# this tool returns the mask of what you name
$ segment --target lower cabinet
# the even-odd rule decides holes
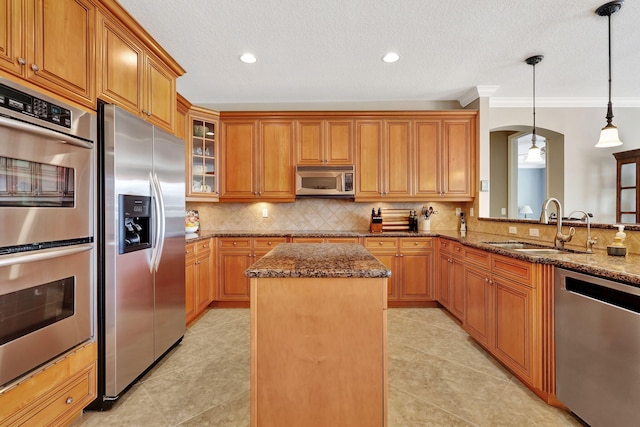
[[[529,386],[539,390],[543,387],[542,377],[544,358],[542,347],[542,316],[543,284],[541,280],[542,265],[512,258],[472,248],[464,247],[464,308],[463,327],[471,336]]]
[[[287,237],[262,237],[258,238],[240,237],[226,237],[218,239],[217,251],[218,281],[216,300],[222,302],[248,303],[250,299],[249,284],[249,279],[245,277],[244,272],[248,267],[276,246],[287,241]]]
[[[391,237],[365,237],[364,246],[371,252],[388,268],[393,272],[388,281],[388,298],[389,306],[407,306],[414,305],[435,300],[433,285],[433,238],[427,237],[403,237],[399,238]]]
[[[436,289],[436,297],[439,303],[449,310],[458,320],[462,321],[464,316],[464,265],[462,257],[462,245],[445,239],[438,239],[437,271],[438,277]]]
[[[0,426],[67,426],[80,416],[84,408],[96,398],[96,372],[97,344],[93,342],[80,347],[61,357],[49,366],[18,385],[0,394]]]
[[[356,244],[360,241],[359,237],[292,237],[292,243],[351,243]]]
[[[186,323],[188,324],[198,317],[209,305],[214,300],[214,296],[215,287],[213,238],[199,241],[186,244],[185,249],[186,257],[185,261],[186,271],[185,277],[186,297]]]

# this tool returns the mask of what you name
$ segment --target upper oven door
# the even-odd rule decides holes
[[[93,236],[93,203],[92,197],[94,152],[92,142],[4,116],[0,116],[0,212],[3,219],[0,223],[0,247],[73,239]]]

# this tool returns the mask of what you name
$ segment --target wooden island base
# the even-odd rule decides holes
[[[251,426],[387,426],[386,311],[387,277],[251,277]],[[284,244],[271,251],[276,253],[281,247],[297,244]]]

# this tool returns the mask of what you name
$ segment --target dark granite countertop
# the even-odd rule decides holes
[[[300,243],[288,243],[279,245],[245,271],[245,276],[256,278],[378,278],[389,277],[392,273],[381,262],[360,244]]]
[[[618,257],[608,256],[604,250],[596,249],[593,254],[579,253],[570,253],[535,255],[511,251],[486,244],[485,242],[513,240],[505,236],[467,231],[463,237],[458,230],[441,230],[425,232],[417,232],[399,231],[376,233],[365,230],[360,232],[356,231],[258,231],[254,230],[238,231],[223,231],[203,230],[197,234],[190,235],[187,242],[216,237],[442,237],[456,241],[468,246],[535,263],[551,264],[555,266],[629,284],[640,287],[640,255],[628,255],[624,257]],[[538,244],[546,242],[533,241]]]

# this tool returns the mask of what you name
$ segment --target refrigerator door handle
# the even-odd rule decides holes
[[[150,265],[149,267],[150,273],[153,273],[156,268],[157,262],[159,255],[159,244],[161,237],[160,218],[161,212],[161,208],[156,186],[152,172],[149,172],[149,180],[154,207],[153,223],[154,231],[153,251],[152,252]]]
[[[159,180],[157,174],[154,174],[153,178],[155,185],[159,209],[159,221],[158,225],[159,230],[158,235],[159,238],[157,246],[157,254],[155,264],[155,271],[157,272],[161,260],[164,247],[166,228],[166,223],[165,204],[161,185]]]

